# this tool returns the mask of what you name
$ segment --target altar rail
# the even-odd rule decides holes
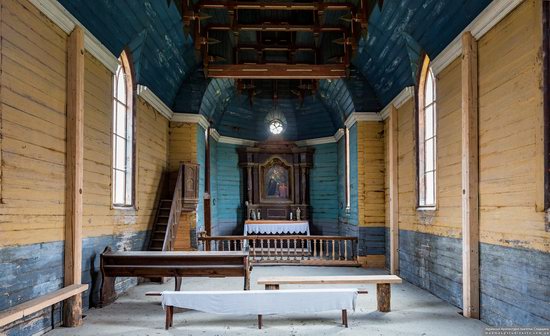
[[[223,236],[203,236],[198,237],[201,249],[208,251],[239,251],[243,249],[249,249],[249,259],[252,264],[275,265],[290,265],[345,266],[358,266],[357,255],[357,237],[331,236],[282,235]]]

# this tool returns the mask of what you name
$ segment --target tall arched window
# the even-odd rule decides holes
[[[431,67],[429,58],[426,56],[421,69],[421,74],[419,82],[418,95],[418,160],[419,164],[418,169],[419,174],[418,178],[419,184],[419,207],[434,207],[436,203],[436,145],[437,127],[436,122],[437,118],[436,89],[436,81]]]
[[[129,59],[124,51],[119,59],[119,65],[114,76],[113,93],[113,122],[112,149],[113,153],[112,172],[112,201],[114,206],[119,207],[130,207],[134,205],[134,124],[133,101],[133,89],[132,74]]]

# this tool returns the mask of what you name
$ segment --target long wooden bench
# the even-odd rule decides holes
[[[191,309],[210,313],[233,314],[240,314],[244,315],[257,314],[258,320],[258,328],[262,329],[263,314],[284,314],[301,313],[302,309],[309,312],[319,312],[331,310],[342,310],[342,323],[347,329],[348,323],[347,309],[355,309],[355,298],[357,294],[367,294],[367,290],[348,288],[340,288],[338,289],[313,289],[272,291],[268,293],[259,290],[245,291],[212,291],[206,292],[194,291],[164,292],[147,292],[147,296],[163,296],[162,303],[166,313],[165,329],[169,329],[173,324],[174,307]],[[209,303],[215,302],[215,305],[209,305]],[[230,310],[223,308],[231,306]],[[339,300],[330,300],[335,298]]]
[[[334,284],[352,284],[356,285],[373,284],[377,284],[377,307],[380,312],[390,312],[391,288],[391,284],[397,284],[402,283],[402,279],[395,275],[366,275],[362,276],[290,276],[266,277],[258,279],[257,284],[264,285],[266,290],[278,290],[281,285],[307,285]]]
[[[181,277],[244,277],[244,289],[248,290],[250,286],[250,274],[251,268],[248,261],[248,252],[237,251],[229,252],[202,252],[198,251],[188,252],[178,252],[136,251],[114,252],[108,247],[101,255],[101,264],[102,282],[100,294],[100,306],[104,306],[116,300],[115,283],[116,277],[141,277],[152,278],[175,277],[175,291],[181,290]]]
[[[0,327],[4,326],[19,319],[23,318],[39,311],[76,295],[82,293],[88,289],[88,284],[75,284],[63,288],[34,299],[21,303],[0,313]]]

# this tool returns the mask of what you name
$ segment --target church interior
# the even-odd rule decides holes
[[[550,0],[0,0],[0,336],[42,335],[488,335],[491,330],[503,335],[532,335],[550,335]]]

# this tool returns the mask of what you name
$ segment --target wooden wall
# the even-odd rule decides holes
[[[0,147],[1,158],[0,249],[0,263],[8,270],[0,275],[0,311],[57,289],[63,286],[63,253],[65,197],[66,82],[67,34],[48,19],[27,1],[3,0],[0,5],[0,121],[2,136]],[[117,249],[141,249],[145,247],[147,233],[152,223],[161,172],[168,166],[168,120],[140,98],[136,98],[136,189],[137,201],[135,209],[119,210],[111,208],[111,173],[112,73],[87,52],[85,58],[84,165],[83,282],[91,284],[83,299],[85,308],[96,299],[99,261],[99,254],[108,244]],[[51,328],[53,315],[55,323],[59,322],[59,304],[52,309],[48,308],[27,319],[16,322],[0,331],[35,333]],[[116,285],[120,292],[136,282],[123,280]]]
[[[481,319],[493,325],[546,325],[550,320],[549,295],[544,283],[550,274],[547,267],[550,263],[550,233],[545,230],[544,212],[540,206],[542,195],[542,154],[541,27],[541,1],[530,0],[523,3],[479,40],[479,133],[480,207]],[[462,303],[461,173],[461,58],[453,62],[437,76],[438,109],[437,114],[437,209],[433,211],[418,211],[416,205],[416,164],[414,102],[410,99],[398,110],[399,252],[401,276],[459,307]]]
[[[204,186],[205,170],[204,172],[205,156],[205,131],[201,126],[195,123],[170,122],[169,129],[169,150],[168,169],[171,171],[178,171],[180,162],[199,163],[199,202],[196,211],[183,213],[180,222],[178,229],[175,247],[178,250],[189,250],[197,247],[196,235],[198,231],[202,230],[204,225],[204,213],[203,206]]]

